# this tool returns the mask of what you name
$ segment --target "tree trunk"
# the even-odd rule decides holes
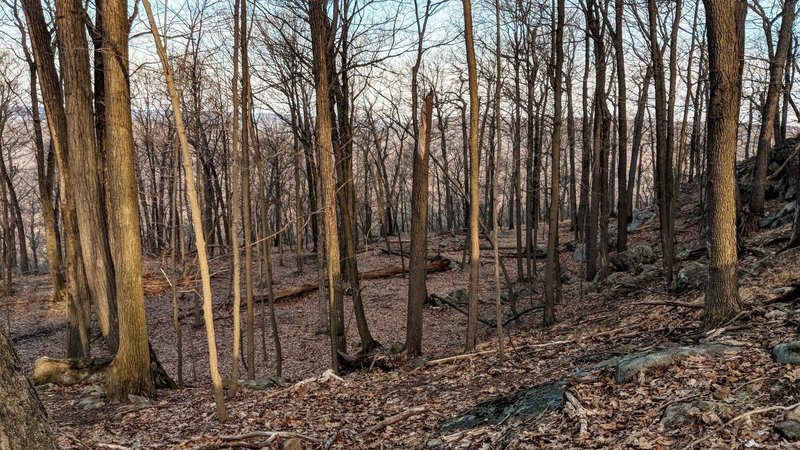
[[[142,0],[144,5],[156,47],[165,75],[177,132],[182,153],[183,164],[197,249],[197,258],[201,279],[203,302],[203,309],[209,353],[209,364],[218,418],[222,422],[228,421],[228,417],[223,398],[222,381],[219,373],[213,315],[212,297],[206,245],[203,227],[201,210],[195,185],[188,140],[180,106],[180,98],[174,80],[166,51],[158,31],[149,0]],[[112,95],[113,91],[108,88],[112,84],[107,75],[106,84],[106,99],[117,98]],[[113,123],[109,114],[107,125],[107,130],[113,129]],[[110,28],[109,18],[104,14],[104,21],[106,29]],[[106,60],[106,73],[108,74],[111,61]],[[107,142],[117,142],[111,138],[107,133]],[[112,102],[108,102],[107,110],[111,109]],[[116,358],[111,370],[115,370]],[[127,40],[123,47],[127,49]],[[118,42],[115,38],[112,42]]]
[[[554,309],[560,286],[557,281],[560,271],[558,235],[560,198],[559,194],[560,186],[560,173],[562,110],[562,93],[564,56],[563,41],[565,14],[564,0],[558,0],[554,47],[553,51],[555,58],[554,74],[552,79],[554,95],[554,111],[552,139],[551,178],[551,191],[548,236],[547,258],[545,274],[545,297],[544,302],[543,325],[548,326],[555,324],[556,320]]]
[[[419,129],[419,139],[414,153],[413,162],[411,237],[411,243],[409,263],[409,280],[406,347],[406,352],[411,356],[417,356],[422,353],[423,315],[423,305],[427,297],[426,277],[427,257],[428,203],[428,172],[433,100],[433,93],[429,92],[424,99],[421,111],[421,123]]]
[[[613,37],[616,61],[618,88],[617,102],[618,126],[617,134],[618,150],[618,161],[617,172],[618,186],[617,237],[616,250],[621,253],[627,249],[627,220],[630,207],[626,181],[628,142],[627,92],[625,65],[625,56],[623,45],[623,0],[615,0],[614,4],[615,14],[615,26]]]
[[[709,278],[706,287],[704,324],[709,328],[720,326],[741,310],[738,291],[737,272],[738,267],[737,252],[735,182],[734,175],[742,84],[741,73],[743,55],[746,6],[744,0],[704,0],[707,24],[710,86],[707,139],[707,194],[708,198],[707,215],[709,251]]]
[[[326,11],[327,0],[309,0],[310,18],[317,106],[317,132],[316,141],[319,151],[319,167],[325,241],[325,251],[327,266],[332,368],[334,372],[339,372],[339,362],[338,353],[346,351],[340,265],[339,242],[337,231],[335,170],[333,156],[332,122],[330,103],[329,61],[327,55],[328,46],[333,43]]]
[[[750,213],[757,216],[764,215],[764,207],[767,171],[769,160],[769,155],[772,149],[778,105],[781,93],[783,73],[792,38],[793,28],[796,12],[797,0],[784,0],[781,14],[781,24],[778,34],[778,41],[773,59],[769,63],[769,82],[765,101],[762,108],[761,123],[759,134],[755,168],[752,179],[753,187],[753,193],[749,205]]]
[[[154,386],[150,368],[150,357],[142,280],[142,253],[139,223],[138,187],[136,183],[130,96],[128,57],[129,26],[126,0],[104,0],[101,12],[104,32],[104,64],[106,111],[106,132],[105,141],[115,143],[108,148],[107,162],[108,184],[107,189],[110,203],[116,207],[110,217],[109,229],[113,234],[112,256],[116,274],[116,291],[119,296],[118,308],[119,324],[119,349],[109,369],[106,379],[110,398],[126,401],[130,393],[147,397],[154,396]]]
[[[4,329],[0,326],[0,445],[3,449],[14,450],[46,450],[58,448],[56,441],[48,428],[46,414],[31,384],[22,372],[22,368],[16,353]]]
[[[66,246],[66,296],[69,314],[68,318],[69,330],[67,345],[67,357],[89,357],[89,329],[90,297],[82,259],[74,200],[69,191],[71,184],[68,160],[67,129],[66,115],[63,103],[63,94],[58,74],[55,65],[55,57],[51,44],[52,38],[45,21],[41,3],[34,0],[26,0],[22,2],[27,21],[40,82],[50,136],[59,175],[61,210]]]
[[[662,51],[658,42],[658,11],[655,0],[648,0],[648,8],[650,43],[655,85],[656,141],[656,189],[659,212],[660,230],[663,258],[667,286],[672,283],[672,275],[674,251],[673,189],[672,150],[670,137],[672,124],[670,120],[671,114],[667,103]]]
[[[244,234],[245,266],[246,324],[246,356],[247,376],[249,380],[255,379],[255,317],[253,296],[252,261],[252,231],[250,150],[251,128],[250,103],[251,99],[250,78],[249,66],[247,0],[242,0],[240,5],[241,9],[240,20],[240,48],[242,60],[242,87],[241,100],[242,136],[241,140],[242,162],[242,222]]]
[[[479,208],[479,168],[480,164],[478,134],[478,100],[477,69],[474,46],[472,23],[471,0],[462,0],[465,26],[465,40],[468,70],[470,103],[469,114],[469,150],[470,174],[469,195],[470,199],[469,224],[470,271],[469,282],[469,310],[465,351],[474,353],[477,339],[478,299],[478,287],[480,272],[480,257],[478,220]]]
[[[241,257],[238,234],[240,216],[237,212],[241,204],[241,190],[239,154],[239,105],[239,51],[241,39],[240,23],[239,18],[241,0],[235,0],[233,12],[233,73],[231,81],[231,93],[233,105],[231,129],[232,146],[231,151],[231,184],[232,193],[229,207],[231,211],[230,228],[230,234],[232,257],[233,331],[231,386],[231,395],[235,395],[238,388],[241,341],[241,320],[240,316],[241,302]]]
[[[109,231],[106,222],[100,176],[101,172],[97,153],[93,113],[88,41],[85,36],[85,12],[80,0],[57,0],[56,5],[57,11],[56,20],[60,50],[61,71],[64,87],[67,123],[67,146],[75,151],[69,152],[69,171],[72,175],[70,192],[74,199],[84,267],[91,296],[97,310],[98,323],[111,353],[115,353],[119,344],[115,282],[115,272],[108,240]]]

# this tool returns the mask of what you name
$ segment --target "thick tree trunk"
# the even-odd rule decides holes
[[[118,308],[119,326],[119,349],[107,374],[107,385],[110,398],[126,401],[130,393],[151,398],[155,394],[151,370],[144,297],[142,282],[142,254],[139,221],[138,187],[136,183],[128,65],[128,50],[129,28],[126,0],[104,0],[101,12],[104,32],[104,65],[106,109],[106,130],[105,141],[115,143],[108,148],[107,165],[108,181],[107,192],[111,204],[115,206],[110,218],[109,229],[113,235],[112,257],[116,275],[116,291],[119,296]]]
[[[0,325],[0,447],[9,450],[54,450],[58,448],[56,441],[48,428],[45,412],[31,384],[22,372],[22,368],[16,353],[4,329]]]
[[[55,57],[51,44],[52,38],[46,24],[41,4],[34,0],[26,0],[22,2],[26,17],[36,63],[51,141],[58,169],[60,187],[59,191],[66,249],[66,285],[69,331],[67,345],[67,357],[89,357],[89,341],[90,295],[84,269],[81,251],[74,199],[70,192],[71,181],[68,161],[67,128],[66,115],[63,103],[63,94],[58,74],[55,65]]]
[[[112,354],[117,350],[119,343],[115,286],[115,273],[108,240],[108,229],[104,212],[99,160],[96,147],[94,116],[93,112],[88,42],[85,36],[85,12],[80,0],[58,0],[56,4],[57,12],[56,19],[60,50],[61,73],[64,85],[67,125],[67,146],[75,151],[69,152],[69,170],[72,175],[71,191],[76,207],[76,215],[85,272],[101,331]]]
[[[742,85],[741,72],[743,54],[746,5],[743,0],[704,0],[707,22],[710,87],[707,140],[708,205],[709,279],[706,286],[704,323],[708,327],[719,326],[737,314],[741,308],[738,291],[737,272],[738,267],[737,252],[735,182],[734,168],[737,148],[738,123]]]

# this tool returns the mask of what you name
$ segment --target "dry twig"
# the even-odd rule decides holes
[[[388,426],[407,419],[411,417],[425,413],[429,408],[425,405],[409,409],[401,413],[388,417],[365,431],[362,436],[379,431]]]

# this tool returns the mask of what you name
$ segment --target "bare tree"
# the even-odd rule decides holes
[[[222,381],[219,372],[213,314],[212,296],[210,278],[201,210],[194,179],[188,140],[180,106],[180,96],[177,90],[165,48],[157,27],[149,0],[143,0],[150,27],[155,43],[158,55],[164,71],[174,116],[176,129],[182,153],[185,176],[197,249],[197,257],[201,280],[203,300],[203,309],[209,353],[209,363],[218,418],[222,422],[229,420],[223,397]],[[113,98],[109,89],[110,80],[106,79],[107,99]],[[107,131],[113,127],[112,121],[108,120],[106,124]],[[109,22],[104,13],[105,28],[109,30]],[[106,71],[109,70],[110,61],[106,61]],[[111,106],[107,103],[107,112]],[[110,0],[104,0],[106,5]]]
[[[545,283],[545,297],[543,319],[543,324],[548,327],[556,322],[554,308],[558,296],[560,269],[558,236],[560,201],[560,177],[562,125],[562,95],[564,52],[563,46],[564,32],[565,10],[564,0],[558,0],[557,7],[557,17],[554,22],[555,28],[555,38],[552,51],[555,57],[554,72],[552,80],[554,95],[554,111],[552,140],[551,177],[551,194],[549,216],[548,241]]]
[[[785,65],[793,36],[793,28],[797,10],[797,0],[784,0],[781,12],[781,24],[778,34],[777,46],[769,62],[769,81],[765,100],[762,108],[761,123],[758,140],[755,169],[752,176],[753,192],[749,205],[750,213],[756,216],[762,216],[764,212],[764,206],[767,169],[769,162],[769,157],[775,135],[775,126],[778,110],[778,102],[780,98]],[[759,2],[755,1],[754,6],[759,7]],[[770,35],[768,39],[772,39]]]

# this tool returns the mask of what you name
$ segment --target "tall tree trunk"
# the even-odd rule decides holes
[[[45,153],[37,90],[36,66],[30,58],[29,66],[31,105],[36,155],[37,177],[37,183],[40,200],[48,263],[53,293],[52,302],[59,302],[66,299],[66,282],[63,271],[63,260],[61,250],[59,246],[58,229],[55,216],[53,198],[53,187],[55,171],[53,167],[54,160],[52,146]]]
[[[231,198],[229,207],[231,211],[230,228],[230,234],[232,257],[233,325],[232,364],[231,377],[231,394],[235,395],[238,388],[241,341],[241,320],[240,316],[241,302],[241,257],[238,234],[240,216],[237,212],[241,204],[241,190],[239,154],[239,138],[240,134],[239,123],[239,48],[241,40],[241,34],[239,17],[241,0],[235,0],[233,12],[233,74],[231,80],[231,96],[233,104],[231,131],[232,144],[231,153]]]
[[[101,331],[112,354],[116,351],[119,345],[115,284],[115,270],[111,257],[101,184],[99,160],[97,153],[93,115],[88,41],[85,36],[85,12],[80,0],[57,0],[56,5],[57,10],[56,21],[60,50],[61,72],[64,86],[67,126],[67,146],[75,151],[69,152],[69,170],[72,175],[72,193],[76,207],[76,215],[85,272]]]
[[[22,2],[26,17],[40,82],[43,101],[54,154],[58,169],[60,187],[59,192],[66,245],[66,287],[69,330],[67,344],[67,356],[72,357],[89,356],[89,330],[90,296],[83,265],[74,199],[69,190],[71,183],[68,161],[67,126],[62,89],[55,65],[55,57],[51,44],[52,38],[45,21],[41,3],[35,0],[25,0]]]
[[[672,283],[674,250],[673,186],[672,151],[670,136],[672,125],[669,121],[672,116],[667,103],[662,51],[658,42],[658,11],[655,0],[648,0],[648,6],[650,50],[653,67],[655,86],[656,136],[656,190],[658,202],[661,240],[666,282],[668,286]],[[677,22],[679,18],[673,19]]]
[[[616,251],[621,252],[627,250],[627,220],[630,208],[626,180],[628,143],[627,91],[625,65],[625,56],[623,45],[623,0],[614,0],[615,16],[615,26],[613,36],[613,43],[615,51],[618,87],[617,102],[618,126],[617,130],[618,156],[617,176],[618,180],[618,187],[617,235]]]
[[[317,115],[316,144],[319,150],[319,167],[325,241],[325,251],[327,266],[332,368],[335,373],[339,371],[338,353],[346,351],[340,265],[339,242],[337,231],[335,171],[333,157],[334,152],[332,135],[333,121],[331,116],[328,47],[333,44],[326,11],[327,0],[309,0],[309,6],[316,91]]]
[[[14,8],[14,21],[20,32],[20,40],[24,58],[28,68],[29,76],[29,89],[32,125],[34,130],[34,140],[37,169],[37,180],[40,193],[40,198],[48,255],[51,268],[50,272],[53,284],[53,300],[57,301],[61,298],[64,287],[64,279],[61,273],[62,265],[60,252],[52,251],[58,248],[53,212],[52,191],[53,178],[51,168],[45,166],[44,145],[39,106],[36,67],[33,56],[28,45],[28,33],[24,25],[18,8]],[[35,234],[30,234],[34,265],[34,271],[38,273],[38,264],[37,245]],[[10,190],[14,192],[10,177],[6,176]],[[25,265],[26,253],[21,252],[21,258]],[[20,229],[24,228],[20,213],[19,222]],[[34,221],[31,220],[31,233],[34,233]],[[24,233],[20,233],[24,243]],[[20,205],[15,201],[18,211]]]
[[[548,245],[545,275],[545,297],[544,302],[543,325],[548,326],[555,324],[556,320],[554,309],[560,286],[557,280],[560,274],[560,266],[558,245],[559,237],[558,233],[560,196],[560,167],[562,123],[562,91],[564,54],[563,43],[565,12],[564,0],[557,0],[557,18],[555,22],[555,37],[553,53],[555,57],[554,75],[552,80],[554,95],[554,109],[552,137],[551,182],[551,191],[548,234]]]
[[[467,331],[465,352],[474,352],[477,338],[478,308],[478,288],[480,272],[480,258],[478,216],[479,212],[479,168],[480,164],[478,134],[478,101],[477,68],[475,54],[472,21],[471,0],[462,0],[465,26],[465,40],[468,70],[470,103],[469,114],[469,160],[470,166],[469,177],[470,181],[469,188],[470,207],[469,214],[469,243],[470,253],[469,298]]]
[[[587,43],[584,50],[584,76],[582,86],[582,106],[581,129],[582,144],[581,161],[580,202],[578,213],[578,218],[579,238],[583,240],[588,251],[588,242],[587,230],[589,222],[590,190],[590,180],[592,160],[591,123],[590,119],[589,96],[589,89],[588,84],[590,69],[590,64],[591,58],[590,47]]]
[[[104,32],[104,64],[106,111],[106,141],[115,143],[108,148],[107,163],[108,183],[107,192],[110,201],[115,207],[110,217],[109,229],[114,234],[112,252],[113,262],[116,273],[116,290],[118,294],[119,348],[107,373],[106,379],[110,399],[127,400],[129,393],[152,398],[155,394],[151,370],[144,297],[142,282],[142,254],[139,221],[138,187],[136,183],[130,96],[128,57],[129,26],[126,0],[104,0],[101,12]]]
[[[739,312],[741,308],[738,291],[737,272],[738,267],[737,252],[735,181],[734,175],[742,84],[741,80],[744,39],[746,5],[743,0],[704,0],[707,24],[710,94],[708,110],[707,147],[707,165],[708,181],[707,185],[708,205],[709,279],[706,287],[704,324],[709,328],[721,325]]]
[[[419,138],[413,158],[411,241],[409,264],[409,281],[406,346],[406,352],[411,356],[417,356],[422,353],[423,313],[423,305],[427,297],[426,277],[427,273],[427,241],[428,219],[428,172],[433,100],[433,93],[429,92],[424,99],[421,111],[421,123],[419,129]]]
[[[242,84],[241,101],[242,135],[241,140],[242,162],[242,222],[244,234],[245,262],[246,327],[246,353],[247,379],[255,379],[255,317],[253,291],[252,242],[251,179],[250,156],[251,122],[250,108],[251,95],[248,41],[249,34],[247,8],[247,0],[241,0],[240,29],[240,48],[242,60]]]
[[[214,324],[211,285],[201,211],[192,166],[188,140],[180,106],[180,97],[175,84],[165,47],[158,31],[149,0],[142,0],[144,5],[156,47],[165,75],[181,151],[193,226],[196,240],[198,266],[200,271],[203,300],[203,309],[209,354],[209,364],[218,418],[222,422],[228,421],[228,417],[223,398],[222,381],[219,373]],[[113,80],[106,76],[106,99],[112,99],[116,98],[113,91],[110,87]],[[115,142],[108,131],[115,127],[109,113],[107,124],[107,142]],[[104,23],[107,30],[111,29],[113,22],[104,14]],[[106,60],[106,73],[108,74],[112,61]],[[125,0],[103,0],[107,3],[119,2],[123,4]],[[120,42],[109,33],[111,42]],[[109,101],[106,109],[110,111],[113,103]],[[127,49],[127,40],[123,48]],[[128,61],[126,55],[124,61]]]

